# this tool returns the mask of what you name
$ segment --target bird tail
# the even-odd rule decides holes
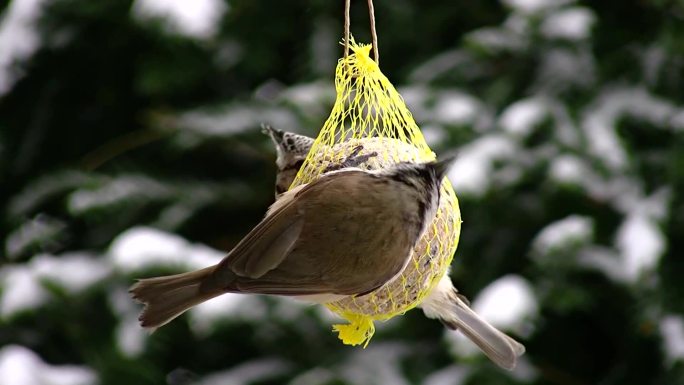
[[[440,320],[448,327],[455,330],[459,330],[469,339],[474,343],[494,362],[498,365],[506,369],[511,370],[516,366],[517,358],[525,352],[525,347],[521,344],[497,329],[479,316],[453,291],[449,305],[448,314],[442,314]]]
[[[197,305],[223,293],[223,290],[202,290],[201,283],[214,272],[215,266],[211,266],[200,270],[169,276],[141,279],[128,290],[133,298],[145,305],[139,318],[141,325],[146,328],[157,328],[169,322],[193,306]]]

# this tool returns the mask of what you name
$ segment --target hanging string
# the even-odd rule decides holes
[[[350,24],[350,0],[345,0],[344,19],[344,58],[346,59],[348,55],[349,51]]]
[[[372,38],[372,42],[375,61],[379,66],[379,55],[377,37],[376,29],[375,24],[375,18],[374,11],[373,0],[368,0],[368,5],[370,22],[370,26]]]
[[[372,40],[372,44],[375,62],[379,65],[379,54],[377,36],[375,21],[374,9],[373,0],[368,0],[368,7],[369,11],[370,25]],[[350,0],[345,0],[344,19],[344,57],[347,58],[349,51],[350,29]]]

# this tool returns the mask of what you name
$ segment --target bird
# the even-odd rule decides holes
[[[422,163],[399,163],[387,169],[368,171],[355,168],[346,168],[329,172],[312,182],[287,191],[274,204],[263,219],[216,265],[195,271],[169,276],[141,279],[130,288],[131,297],[145,305],[139,319],[142,327],[154,329],[167,323],[191,307],[225,293],[245,293],[287,296],[323,304],[351,296],[365,296],[398,276],[405,269],[415,245],[433,219],[439,205],[441,181],[454,158],[448,157],[442,160]]]
[[[288,190],[294,180],[297,173],[302,166],[315,140],[307,136],[280,130],[273,127],[267,124],[262,124],[262,132],[270,137],[276,149],[277,154],[276,163],[277,168],[276,183],[276,197],[278,197]]]
[[[454,331],[459,331],[478,346],[493,362],[505,369],[512,370],[517,365],[517,358],[525,353],[525,346],[495,328],[471,309],[468,299],[455,288],[447,271],[426,297],[417,307],[422,309],[426,317],[439,320],[447,329]],[[276,162],[278,168],[277,185],[288,187],[292,184],[315,139],[298,134],[278,130],[268,126],[268,132],[276,145],[278,158]],[[370,159],[371,157],[358,156],[359,150],[364,148],[376,150],[365,155],[377,155],[383,146],[390,146],[394,149],[408,154],[412,149],[392,138],[382,138],[373,137],[357,139],[350,145],[355,147],[351,154],[363,162],[349,162],[349,158],[344,162],[327,167],[335,169],[343,169],[346,164],[355,163],[355,166],[370,170],[389,165],[382,164],[382,158]],[[281,144],[283,138],[293,138],[289,146]],[[325,156],[313,156],[314,161]],[[276,199],[282,193],[276,190]],[[339,149],[332,149],[331,152],[339,152]],[[287,169],[281,166],[288,163]]]

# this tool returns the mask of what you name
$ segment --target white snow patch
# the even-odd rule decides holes
[[[572,244],[590,242],[593,236],[593,223],[592,218],[578,215],[571,215],[563,219],[551,223],[542,229],[532,242],[532,250],[539,255],[545,255],[555,250],[560,250]]]
[[[153,225],[168,229],[176,229],[193,217],[198,210],[202,208],[204,202],[198,202],[198,198],[200,198],[193,194],[191,203],[189,200],[183,199],[182,201],[166,207],[160,212],[156,221],[152,223]]]
[[[517,275],[507,275],[498,279],[486,287],[476,298],[472,304],[472,309],[482,317],[498,328],[502,329],[519,330],[525,325],[528,319],[537,313],[538,305],[532,288],[529,282],[523,278]]]
[[[207,375],[198,382],[199,385],[236,385],[249,384],[259,382],[263,382],[269,379],[280,376],[290,370],[291,365],[287,362],[279,358],[261,358],[240,364],[228,370],[223,371]]]
[[[434,57],[424,62],[413,70],[413,71],[409,76],[409,83],[423,83],[421,84],[429,83],[442,76],[449,73],[458,67],[465,65],[471,60],[468,54],[461,50],[450,50],[441,53]],[[413,111],[413,106],[407,100],[407,104],[411,107],[411,111]],[[404,96],[404,91],[400,90],[400,94]]]
[[[300,319],[305,312],[312,307],[324,307],[322,306],[315,306],[319,304],[305,299],[282,297],[275,297],[275,302],[269,312],[269,316],[283,321],[287,321],[295,324],[299,318]]]
[[[197,269],[206,267],[219,262],[225,256],[224,252],[215,250],[202,245],[192,245],[183,238],[156,229],[144,227],[136,227],[126,231],[115,238],[110,246],[108,253],[114,266],[128,273],[147,268],[159,266],[182,267],[188,269]]]
[[[505,109],[502,114],[500,119],[499,124],[504,130],[514,135],[524,137],[528,136],[532,131],[536,125],[540,124],[544,118],[548,116],[548,106],[544,101],[538,98],[529,98],[514,103]]]
[[[333,383],[335,376],[332,371],[326,368],[320,367],[315,367],[302,373],[298,374],[287,383],[289,385],[319,385]]]
[[[553,125],[555,132],[555,137],[564,147],[575,148],[580,147],[580,131],[575,122],[576,120],[570,113],[566,105],[554,98],[546,96],[545,100],[549,108],[549,112],[553,118]]]
[[[433,94],[433,93],[423,85],[419,84],[416,85],[400,87],[397,90],[402,97],[409,110],[411,111],[416,121],[429,121],[432,116],[432,108],[427,106]]]
[[[0,317],[7,317],[22,311],[36,308],[47,302],[48,294],[42,285],[41,280],[47,280],[52,282],[72,293],[76,293],[86,289],[111,274],[111,267],[104,262],[96,259],[88,255],[76,253],[70,253],[59,256],[53,256],[45,254],[36,256],[28,263],[24,265],[9,265],[0,270],[0,285],[3,289],[0,298]]]
[[[191,1],[183,0],[136,0],[132,8],[132,12],[134,17],[142,21],[152,18],[161,18],[166,21],[168,29],[173,32],[197,38],[212,38],[218,31],[219,24],[224,14],[227,10],[227,6],[225,2],[221,0],[195,0]]]
[[[400,360],[409,353],[407,345],[396,343],[378,343],[376,344],[371,344],[368,348],[355,350],[350,354],[349,359],[338,368],[338,372],[343,376],[347,383],[356,384],[381,385],[389,384],[396,385],[408,385],[407,380],[401,370]]]
[[[536,366],[531,363],[527,356],[523,355],[523,356],[518,358],[517,365],[511,373],[511,377],[518,381],[520,383],[533,383],[539,376],[539,372]]]
[[[588,166],[584,160],[572,155],[562,155],[552,160],[549,169],[550,179],[561,184],[567,184],[584,185],[584,183],[588,177]]]
[[[284,129],[298,127],[298,121],[290,110],[283,108],[269,108],[255,107],[243,105],[231,105],[218,112],[202,110],[196,110],[181,114],[173,123],[174,127],[181,128],[200,135],[208,136],[229,137],[246,131],[258,129],[262,122],[268,122],[274,126]]]
[[[670,189],[662,188],[645,198],[635,193],[628,194],[628,198],[619,199],[620,189],[615,188],[611,193],[614,198],[613,206],[619,211],[625,213],[625,218],[617,231],[614,242],[615,248],[595,247],[586,247],[579,256],[579,261],[582,265],[602,271],[606,276],[618,282],[625,283],[635,283],[644,273],[655,270],[666,249],[665,237],[658,223],[665,220],[668,213],[667,209],[671,195]]]
[[[629,214],[618,230],[615,242],[616,246],[620,253],[624,266],[625,277],[632,282],[636,281],[643,272],[653,270],[657,265],[665,250],[665,237],[655,222],[642,213],[637,212]]]
[[[453,364],[432,373],[423,381],[422,385],[460,385],[464,383],[470,373],[469,367]]]
[[[97,383],[97,376],[93,370],[84,366],[68,365],[53,366],[46,363],[34,352],[22,346],[16,345],[10,345],[3,347],[0,351],[0,385],[88,385]]]
[[[110,291],[108,298],[108,302],[111,309],[116,315],[120,317],[124,317],[128,315],[136,315],[140,309],[131,299],[130,294],[124,288],[119,288],[119,289]]]
[[[672,365],[677,361],[684,361],[684,317],[677,315],[666,315],[661,320],[659,326],[663,342],[663,346],[668,364]]]
[[[330,105],[335,101],[335,90],[328,82],[320,81],[294,85],[285,89],[279,96],[278,100],[284,104],[289,105],[293,104],[298,108],[300,112],[308,116],[315,116],[317,120],[319,116],[329,113]],[[291,119],[287,122],[279,122],[268,120],[264,120],[281,129],[288,130],[293,130],[297,132],[301,132],[301,127],[296,120]],[[288,126],[283,123],[288,123],[293,124]]]
[[[620,143],[614,127],[614,117],[606,114],[604,110],[599,110],[594,113],[590,113],[583,122],[583,127],[588,139],[589,148],[593,154],[601,159],[608,165],[614,169],[620,170],[626,166],[626,154]]]
[[[44,215],[40,215],[35,218],[26,222],[7,236],[5,248],[8,258],[12,259],[17,257],[23,253],[28,251],[31,247],[37,247],[52,240],[65,229],[66,225],[62,222],[58,220],[50,218]]]
[[[448,92],[440,95],[437,100],[433,113],[433,118],[435,122],[446,124],[462,125],[472,123],[475,119],[479,110],[479,102],[473,97],[462,93],[454,92]]]
[[[484,27],[476,30],[467,34],[466,38],[476,44],[494,52],[507,51],[517,52],[523,49],[527,43],[527,41],[520,32],[524,32],[527,28],[522,28],[518,31],[507,28],[502,28]]]
[[[118,349],[127,356],[133,358],[137,357],[144,351],[145,343],[149,334],[145,329],[140,326],[137,315],[123,318],[115,329],[115,336]]]
[[[603,93],[584,115],[582,121],[582,128],[588,141],[590,152],[598,158],[603,160],[606,165],[617,171],[623,170],[627,163],[627,156],[618,137],[616,124],[619,118],[628,117],[637,118],[663,128],[669,128],[672,120],[679,111],[671,104],[650,94],[646,90],[639,88],[619,88]]]
[[[15,63],[29,59],[39,47],[40,42],[38,32],[35,26],[36,21],[40,17],[44,0],[12,0],[5,10],[0,21],[0,96],[8,92],[14,84],[22,75],[22,69],[15,67]]]
[[[588,190],[593,198],[599,200],[603,200],[610,204],[618,211],[624,213],[630,212],[635,205],[639,204],[643,194],[643,189],[640,181],[632,177],[615,176],[607,180],[603,179],[593,172],[588,172],[585,186]]]
[[[76,189],[96,179],[91,175],[85,173],[74,171],[57,171],[38,178],[23,188],[20,193],[16,194],[10,201],[7,207],[9,216],[23,218],[29,217],[32,213],[40,210],[40,206],[50,199],[55,197],[56,195]]]
[[[267,308],[265,304],[259,297],[241,294],[227,293],[212,299],[190,309],[189,313],[190,317],[190,327],[197,335],[207,335],[212,331],[217,322],[225,320],[259,321],[267,318]]]
[[[151,178],[135,175],[124,175],[112,179],[95,189],[79,189],[70,195],[67,204],[70,211],[75,214],[80,214],[89,211],[111,206],[138,197],[163,197],[167,196],[171,193],[167,188]]]
[[[72,294],[80,292],[99,282],[103,279],[110,275],[112,270],[111,266],[101,259],[97,259],[91,255],[75,253],[70,253],[57,256],[47,255],[45,254],[36,256],[31,260],[30,265],[38,278],[48,280],[67,290]]]
[[[110,292],[108,298],[109,306],[120,321],[115,330],[115,335],[117,347],[121,352],[129,357],[134,358],[143,352],[146,341],[150,333],[141,327],[138,320],[138,315],[141,309],[141,307],[131,300],[130,294],[125,289],[121,288]]]
[[[591,30],[596,18],[592,11],[583,7],[572,7],[555,12],[545,19],[541,27],[542,34],[548,38],[558,38],[576,41],[585,39],[590,36]]]
[[[438,146],[447,139],[447,132],[441,127],[434,125],[425,125],[420,128],[424,137],[429,146],[433,147]]]
[[[574,49],[561,47],[550,49],[542,54],[541,61],[533,89],[538,93],[549,93],[556,94],[561,91],[574,87],[588,88],[594,85],[596,81],[596,64],[591,51],[586,47],[582,46]]]
[[[35,274],[29,266],[15,265],[9,265],[0,269],[0,287],[2,287],[2,291],[0,299],[0,317],[9,317],[17,313],[43,305],[47,300],[47,292],[37,280]]]
[[[641,65],[644,79],[649,86],[655,86],[660,77],[661,71],[668,58],[668,52],[660,45],[656,43],[652,45],[644,48],[641,52]]]
[[[430,90],[423,85],[414,85],[410,86],[406,86],[400,87],[397,90],[411,111],[415,108],[419,106],[423,106],[429,98],[431,94]]]
[[[531,21],[529,17],[523,13],[511,13],[504,21],[502,25],[504,33],[507,33],[518,36],[521,41],[524,41],[525,46],[530,44],[529,36],[532,31],[532,25]]]
[[[684,110],[679,110],[681,111],[676,112],[670,120],[670,122],[675,130],[682,131],[684,131]]]
[[[469,194],[477,196],[484,194],[488,189],[490,185],[494,160],[510,158],[516,151],[515,146],[510,139],[500,135],[488,135],[482,137],[471,143],[459,149],[459,155],[450,170],[448,176],[458,194]]]
[[[639,199],[637,203],[630,202],[632,205],[620,207],[621,211],[626,212],[638,212],[656,221],[662,221],[666,219],[669,213],[669,209],[672,196],[672,191],[670,187],[661,187],[648,197]]]
[[[528,14],[537,13],[541,11],[559,6],[570,2],[573,0],[502,0],[503,3],[516,11]]]

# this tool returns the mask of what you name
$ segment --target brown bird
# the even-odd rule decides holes
[[[248,293],[290,296],[325,304],[349,296],[361,296],[371,292],[397,276],[405,267],[416,243],[434,217],[439,203],[441,181],[453,158],[442,161],[423,163],[401,163],[387,169],[369,172],[351,168],[325,174],[315,181],[288,191],[271,208],[268,214],[219,264],[189,273],[140,280],[129,289],[133,297],[146,305],[139,319],[143,327],[153,328],[162,326],[191,307],[225,293]]]

